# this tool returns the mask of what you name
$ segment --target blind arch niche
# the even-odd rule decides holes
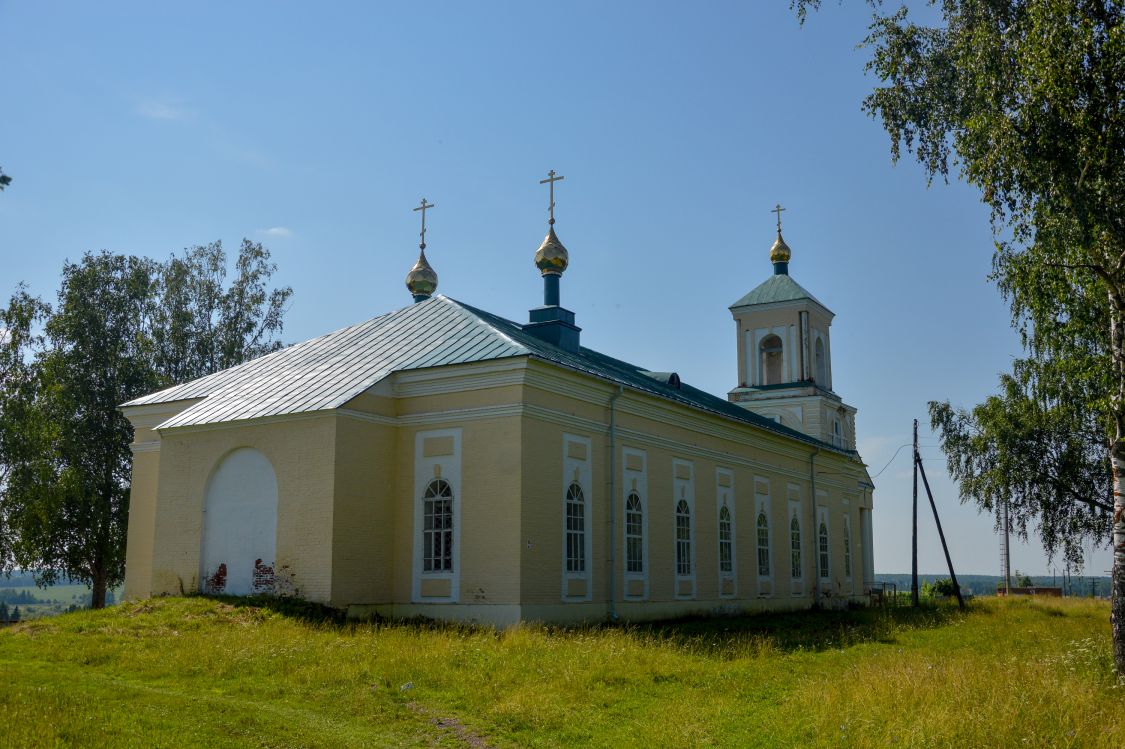
[[[274,469],[264,454],[252,448],[238,448],[224,457],[209,480],[205,495],[202,529],[201,570],[201,588],[204,592],[243,595],[271,592],[273,588],[277,529],[277,483]]]

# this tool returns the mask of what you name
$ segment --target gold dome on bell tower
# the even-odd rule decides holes
[[[770,260],[774,263],[788,263],[791,257],[791,251],[789,247],[785,242],[779,230],[777,237],[770,250]]]
[[[777,237],[770,250],[769,256],[774,268],[775,275],[788,275],[788,266],[791,256],[791,250],[782,237],[781,222],[780,213],[788,209],[782,208],[779,203],[771,211],[777,214]]]

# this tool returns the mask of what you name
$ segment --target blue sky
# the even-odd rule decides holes
[[[987,214],[974,190],[961,184],[931,186],[912,161],[891,165],[887,136],[859,107],[875,80],[863,76],[867,8],[859,2],[827,6],[801,29],[783,0],[755,3],[370,3],[76,4],[0,2],[5,71],[0,80],[0,165],[15,181],[0,197],[0,293],[7,295],[21,279],[51,297],[64,259],[101,249],[159,257],[220,238],[232,250],[244,236],[266,244],[280,268],[275,280],[295,288],[284,340],[302,340],[410,303],[402,279],[417,255],[417,203],[423,195],[438,206],[428,215],[428,255],[440,277],[440,292],[521,322],[540,301],[541,284],[531,259],[545,231],[547,194],[538,182],[551,167],[567,177],[557,190],[557,230],[572,257],[561,287],[563,304],[576,312],[585,345],[656,370],[676,370],[685,381],[721,395],[736,384],[735,338],[728,305],[769,275],[774,203],[782,202],[792,275],[837,314],[833,329],[834,385],[858,411],[859,448],[875,474],[910,437],[911,418],[923,420],[923,450],[957,568],[966,573],[998,573],[998,546],[991,519],[959,504],[926,419],[926,401],[943,398],[968,407],[989,394],[1019,348],[1004,303],[988,280],[993,246]],[[909,570],[910,462],[905,449],[876,480],[876,570]],[[945,562],[924,506],[921,571],[942,572]],[[1035,541],[1013,549],[1013,566],[1032,573],[1050,573]],[[1109,554],[1095,553],[1090,570],[1108,570]]]

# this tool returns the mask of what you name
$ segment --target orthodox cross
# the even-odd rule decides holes
[[[421,240],[420,245],[420,249],[424,250],[426,246],[425,241],[425,234],[426,230],[425,225],[425,211],[429,208],[435,207],[434,203],[429,205],[424,197],[419,206],[411,210],[415,212],[421,211],[421,230],[420,234]]]
[[[550,193],[549,208],[549,224],[553,225],[555,222],[553,211],[555,204],[553,196],[554,186],[554,182],[563,180],[564,176],[556,176],[555,170],[549,170],[547,179],[540,180],[540,184],[549,184]]]
[[[777,229],[780,236],[781,230],[781,220],[780,213],[786,210],[785,208],[781,207],[779,203],[769,212],[775,212],[777,215]]]

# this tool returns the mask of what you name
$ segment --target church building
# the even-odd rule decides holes
[[[526,619],[553,622],[666,618],[689,614],[841,605],[862,598],[873,579],[872,483],[855,447],[855,411],[833,391],[830,328],[834,314],[788,274],[791,253],[778,228],[770,253],[773,275],[729,307],[735,322],[736,385],[725,399],[694,388],[673,372],[653,372],[581,346],[576,314],[562,306],[560,283],[570,259],[554,228],[554,183],[562,178],[550,172],[550,229],[533,259],[544,283],[544,302],[521,324],[436,293],[438,279],[425,254],[425,211],[432,206],[423,201],[420,255],[406,278],[413,304],[208,376],[136,399],[120,407],[135,429],[125,594],[128,599],[186,592],[293,595],[348,610],[349,616],[422,616],[509,625]]]

